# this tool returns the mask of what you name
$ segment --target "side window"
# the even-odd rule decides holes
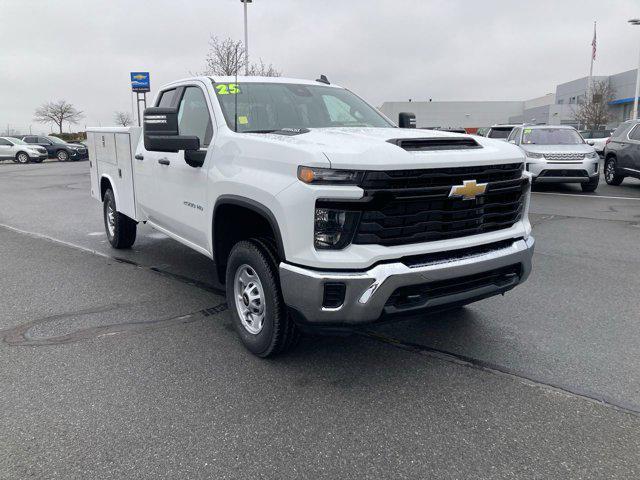
[[[176,90],[177,89],[170,89],[172,90],[167,90],[161,93],[161,94],[157,103],[157,106],[160,107],[167,108],[172,106],[173,100],[175,96]]]
[[[0,138],[0,146],[12,146],[13,144],[7,140],[2,138]]]
[[[611,137],[620,137],[626,129],[627,126],[624,124],[622,124],[618,126],[611,135]]]
[[[201,147],[207,147],[211,141],[213,132],[212,123],[205,97],[202,91],[199,87],[187,87],[181,99],[178,111],[178,127],[179,135],[194,135],[199,137]]]
[[[629,134],[629,138],[633,140],[640,141],[640,124],[637,124]]]
[[[37,141],[37,137],[36,137],[28,136],[30,137],[25,137],[24,140],[27,143],[36,143]]]
[[[52,142],[48,139],[44,137],[37,137],[37,143],[51,144]]]
[[[514,128],[511,132],[508,138],[508,141],[515,141],[516,144],[519,144],[519,140],[520,130],[519,128]]]

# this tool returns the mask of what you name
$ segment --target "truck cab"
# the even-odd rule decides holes
[[[506,142],[452,133],[400,128],[352,92],[322,78],[317,81],[266,77],[195,77],[162,86],[152,107],[145,110],[144,128],[88,129],[93,196],[102,202],[107,237],[115,248],[129,248],[135,240],[137,223],[143,222],[216,261],[218,283],[224,286],[234,325],[245,347],[262,358],[282,352],[293,346],[300,331],[319,328],[351,328],[409,313],[432,312],[504,293],[523,282],[529,276],[534,243],[528,218],[530,176],[524,169],[524,153]]]

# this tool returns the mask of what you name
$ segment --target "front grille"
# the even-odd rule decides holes
[[[367,201],[353,239],[354,244],[377,244],[389,246],[455,238],[484,233],[511,227],[521,218],[524,207],[525,193],[528,187],[528,180],[522,177],[523,163],[501,165],[431,169],[427,170],[371,171],[366,173],[362,183]],[[474,180],[478,183],[488,183],[486,192],[471,201],[449,196],[452,186],[458,186],[469,180]]]
[[[585,154],[583,153],[559,152],[555,153],[545,153],[543,157],[547,160],[556,161],[583,161]]]
[[[395,290],[386,302],[386,307],[392,307],[397,310],[420,307],[433,299],[467,292],[488,286],[502,287],[506,290],[516,285],[521,275],[521,267],[519,263],[509,266],[472,275],[421,284],[402,287]]]
[[[589,177],[587,170],[572,170],[548,169],[540,172],[539,177]]]

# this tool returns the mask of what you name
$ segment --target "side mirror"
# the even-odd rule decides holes
[[[181,136],[178,132],[178,110],[174,108],[151,107],[144,110],[144,121],[143,132],[145,149],[148,151],[167,152],[177,152],[181,150],[185,150],[185,156],[188,151],[198,151],[200,148],[200,142],[198,136]]]
[[[416,128],[416,121],[415,114],[407,112],[399,113],[399,119],[398,126],[401,128]]]

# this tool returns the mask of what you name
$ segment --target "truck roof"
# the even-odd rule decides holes
[[[286,77],[274,77],[252,76],[197,76],[195,77],[189,77],[177,80],[164,85],[161,88],[186,81],[198,80],[205,81],[210,80],[219,83],[287,83],[292,84],[315,85],[339,88],[344,88],[335,84],[327,84],[313,80],[301,79]]]

